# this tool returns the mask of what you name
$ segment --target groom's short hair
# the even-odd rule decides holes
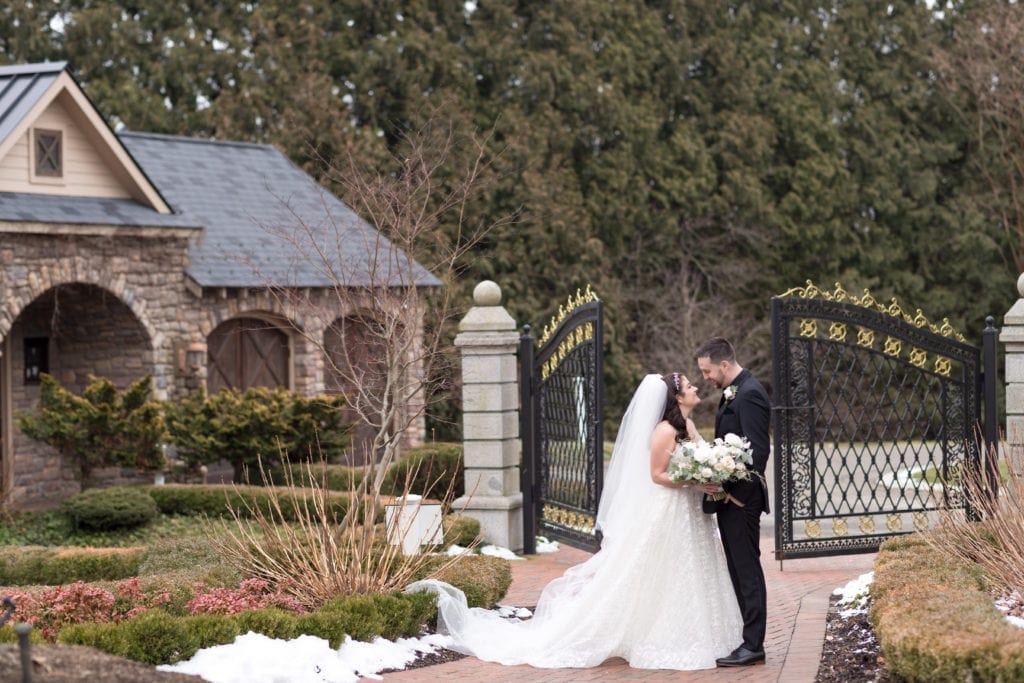
[[[695,353],[695,358],[699,359],[705,357],[709,358],[711,362],[716,364],[726,360],[731,363],[735,362],[735,351],[731,343],[726,339],[722,337],[712,337],[701,344]]]

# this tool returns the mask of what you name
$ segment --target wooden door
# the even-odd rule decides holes
[[[208,391],[213,394],[222,388],[230,387],[242,390],[257,386],[274,387],[289,387],[289,337],[282,331],[268,322],[253,318],[239,318],[227,321],[216,328],[208,337]]]

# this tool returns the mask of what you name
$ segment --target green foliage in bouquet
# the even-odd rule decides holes
[[[110,380],[90,375],[89,383],[80,397],[62,387],[51,375],[42,374],[40,400],[37,409],[18,414],[18,426],[28,437],[48,444],[56,449],[74,465],[75,475],[84,490],[93,485],[93,473],[96,468],[116,465],[154,471],[163,466],[163,458],[158,446],[166,432],[159,404],[151,399],[151,376],[147,375],[120,392]]]
[[[176,444],[178,452],[191,467],[226,459],[234,465],[234,481],[242,484],[246,467],[256,470],[259,459],[276,460],[282,453],[291,461],[308,460],[312,454],[330,460],[341,454],[349,441],[348,426],[344,424],[341,409],[345,401],[342,397],[326,396],[307,398],[282,388],[254,387],[243,392],[229,387],[211,395],[201,391],[167,406],[166,417],[171,440]]]

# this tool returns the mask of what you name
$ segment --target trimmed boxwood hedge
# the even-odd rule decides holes
[[[147,524],[156,518],[159,513],[154,499],[147,495],[145,491],[137,487],[113,487],[109,488],[88,489],[64,501],[60,509],[71,521],[73,528],[97,531],[104,531],[135,528]]]
[[[290,463],[287,468],[294,485],[305,487],[310,485],[311,474],[317,486],[324,480],[329,491],[350,492],[360,485],[365,475],[365,468],[340,465],[326,465],[318,463]],[[284,465],[277,465],[267,469],[269,484],[277,486],[286,486],[288,481]],[[253,481],[250,477],[251,483],[258,484],[262,482]]]
[[[211,485],[165,485],[142,487],[155,501],[160,512],[169,515],[205,515],[211,517],[229,517],[231,507],[242,516],[247,516],[247,504],[255,507],[267,514],[272,510],[270,494],[266,488],[253,486]],[[294,521],[296,507],[302,505],[301,498],[281,490],[279,496],[284,517],[288,521]],[[331,494],[330,510],[340,518],[348,510],[349,497],[342,493]]]
[[[339,648],[346,636],[365,641],[377,636],[393,639],[418,636],[423,625],[436,619],[436,598],[424,593],[400,594],[347,596],[335,599],[316,612],[298,615],[275,609],[256,610],[233,615],[174,616],[162,610],[151,610],[132,619],[111,623],[70,625],[61,630],[58,640],[62,643],[91,646],[109,653],[153,665],[171,663],[190,658],[199,649],[232,642],[236,636],[252,631],[278,638],[293,638],[300,634],[314,635],[328,640],[332,648]]]
[[[387,471],[382,487],[382,494],[398,496],[402,494],[409,476],[409,492],[433,499],[443,499],[451,483],[451,490],[454,497],[462,496],[465,488],[463,454],[463,447],[461,443],[438,442],[424,445],[409,449]]]
[[[873,602],[870,617],[889,669],[910,682],[959,683],[966,681],[1024,681],[1024,641],[1020,629],[1010,624],[996,608],[980,568],[936,549],[918,534],[894,538],[882,544],[876,559],[871,593]]]
[[[80,581],[90,582],[107,580],[114,581],[138,575],[143,561],[146,556],[146,550],[141,548],[95,548],[8,546],[0,556],[0,585],[9,586],[36,585],[58,585]]]

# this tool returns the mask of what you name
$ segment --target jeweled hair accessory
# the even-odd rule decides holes
[[[681,389],[681,380],[679,372],[673,372],[672,375],[673,382],[676,393],[678,393]]]

